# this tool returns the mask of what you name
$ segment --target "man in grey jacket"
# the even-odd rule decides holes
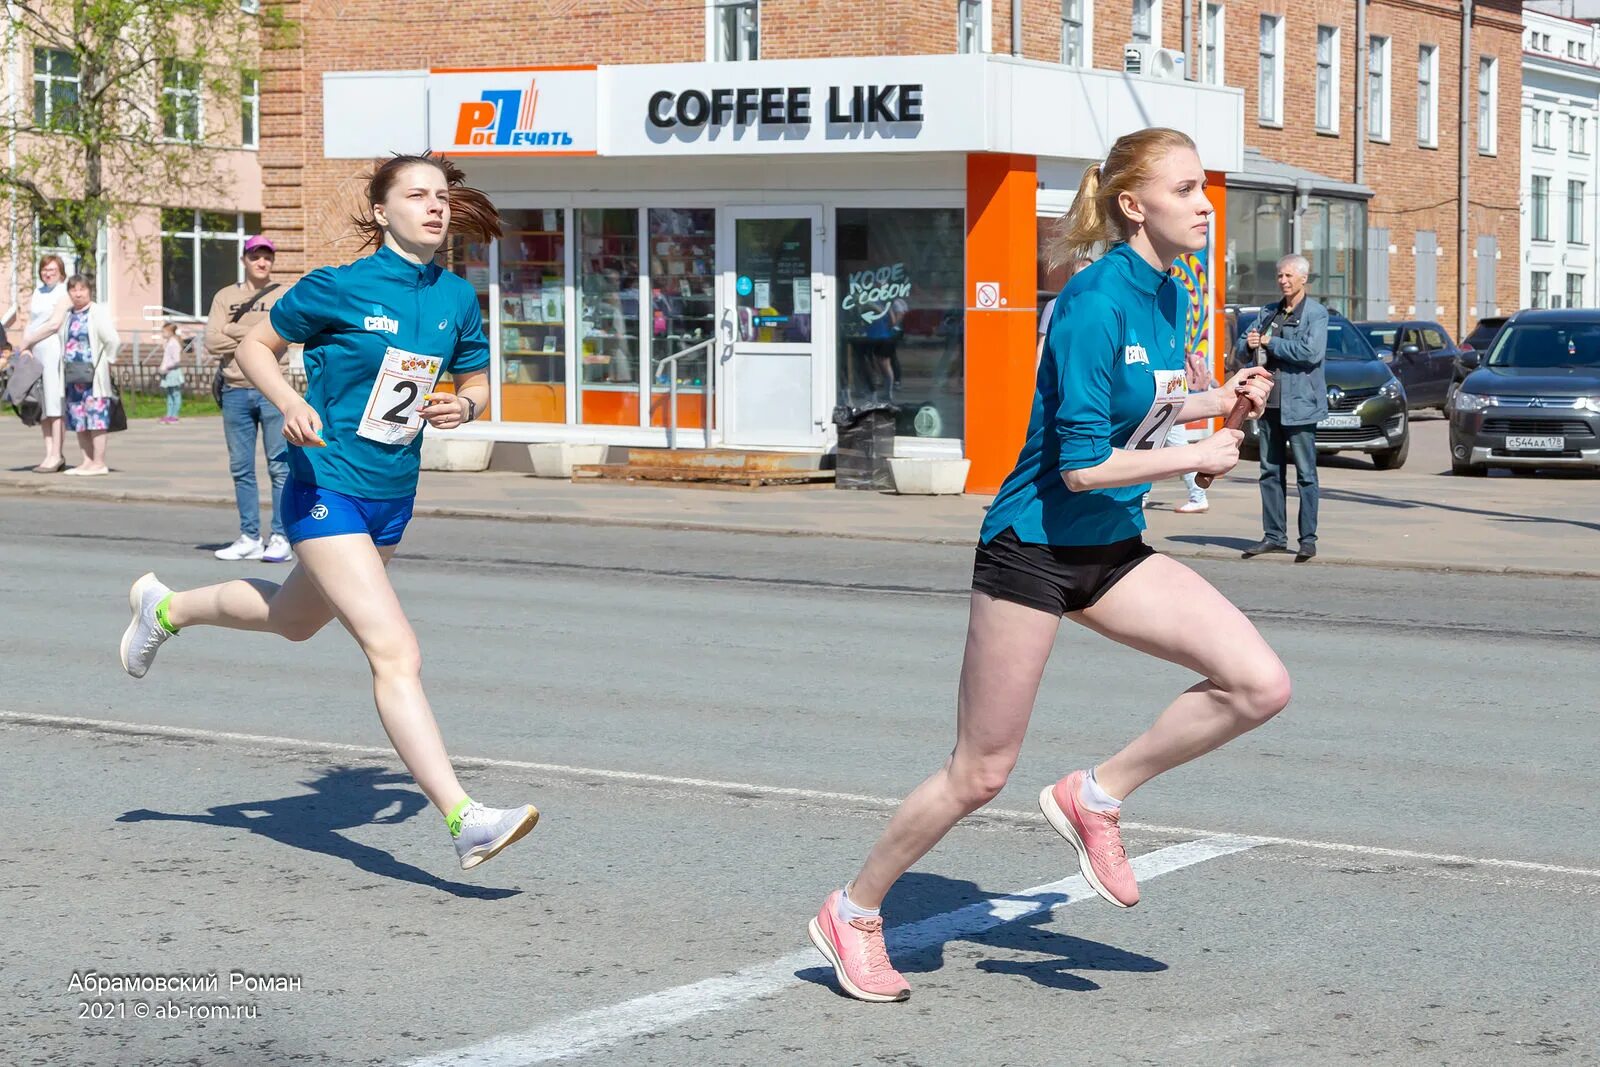
[[[1256,324],[1237,344],[1235,355],[1241,364],[1264,364],[1273,376],[1274,387],[1259,422],[1260,476],[1264,538],[1241,553],[1246,559],[1266,553],[1287,552],[1285,461],[1291,459],[1296,469],[1299,501],[1298,525],[1299,545],[1296,562],[1306,562],[1316,555],[1319,490],[1315,441],[1316,424],[1327,415],[1328,407],[1324,365],[1329,317],[1325,307],[1306,295],[1310,264],[1304,257],[1290,254],[1277,263],[1277,284],[1284,298],[1264,308]]]

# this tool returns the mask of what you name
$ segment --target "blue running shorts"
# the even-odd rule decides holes
[[[316,538],[349,534],[367,534],[376,546],[391,546],[399,543],[412,516],[415,495],[391,499],[364,499],[321,487],[305,485],[291,478],[286,483],[283,494],[284,526],[288,540],[293,544]]]

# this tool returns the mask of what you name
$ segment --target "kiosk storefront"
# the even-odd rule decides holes
[[[602,67],[340,73],[324,75],[326,157],[361,158],[428,147],[462,159],[473,183],[493,194],[507,227],[498,242],[457,246],[451,263],[479,292],[494,351],[490,416],[460,432],[509,441],[580,441],[642,446],[665,444],[669,394],[677,384],[676,424],[688,444],[751,449],[826,450],[833,445],[836,405],[892,402],[905,447],[970,456],[972,491],[993,490],[1020,446],[1032,383],[1039,211],[1060,212],[1060,189],[1041,191],[1041,173],[1071,181],[1123,131],[1160,123],[1192,131],[1211,170],[1235,169],[1242,152],[1242,98],[1238,91],[975,54]]]

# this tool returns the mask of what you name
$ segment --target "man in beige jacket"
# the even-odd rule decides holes
[[[281,516],[282,496],[288,470],[282,415],[245,377],[233,359],[239,344],[253,326],[267,318],[270,308],[287,288],[270,280],[275,262],[275,244],[259,234],[245,240],[243,255],[245,282],[221,288],[213,297],[204,334],[205,348],[218,361],[223,379],[221,407],[240,524],[239,539],[214,554],[221,560],[261,559],[267,562],[289,562],[294,554],[285,536]],[[258,428],[261,436],[273,487],[271,537],[263,543],[255,455]]]

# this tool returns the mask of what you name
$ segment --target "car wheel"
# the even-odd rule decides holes
[[[1410,439],[1409,431],[1402,439],[1401,443],[1397,448],[1373,453],[1372,457],[1377,470],[1391,470],[1401,468],[1408,458]]]
[[[1459,383],[1452,381],[1448,387],[1444,401],[1439,409],[1447,415],[1452,411],[1456,395],[1459,389]]]

